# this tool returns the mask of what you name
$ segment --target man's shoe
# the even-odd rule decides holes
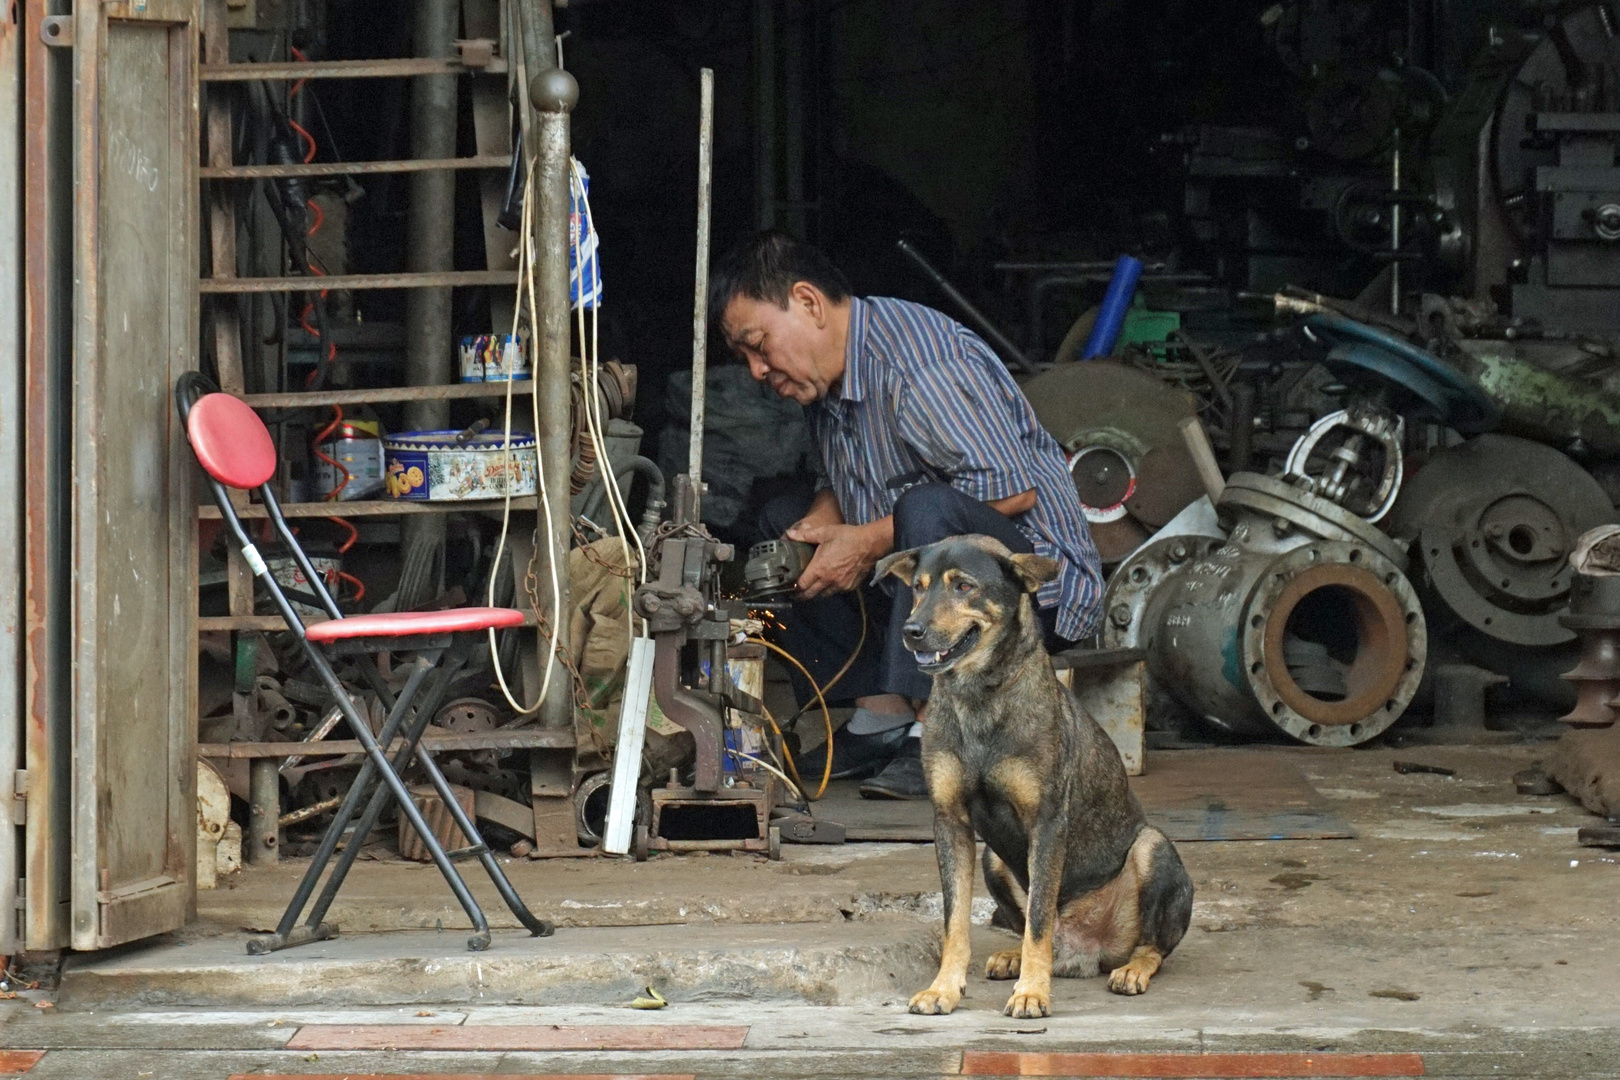
[[[870,799],[925,800],[929,798],[921,757],[921,737],[907,738],[900,752],[876,777],[861,784],[859,790],[862,797]]]
[[[874,777],[900,753],[905,742],[909,721],[889,730],[867,734],[851,734],[845,728],[834,732],[831,780]],[[826,766],[826,748],[823,744],[796,757],[795,764],[800,777],[806,785],[819,786]]]

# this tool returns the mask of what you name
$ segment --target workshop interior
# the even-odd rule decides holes
[[[280,862],[309,863],[280,927],[249,939],[263,953],[340,934],[324,917],[344,882],[379,862],[432,862],[465,912],[473,950],[491,947],[488,926],[461,873],[479,861],[525,929],[547,935],[501,868],[527,859],[679,859],[730,851],[775,861],[787,846],[933,841],[928,802],[861,799],[853,782],[802,766],[851,715],[841,665],[812,671],[784,642],[812,546],[759,528],[766,502],[815,476],[810,422],[729,352],[708,302],[710,263],[762,229],[780,229],[823,250],[861,296],[900,297],[943,311],[989,343],[1062,451],[1106,576],[1095,633],[1053,661],[1136,777],[1189,750],[1287,745],[1319,748],[1318,773],[1373,747],[1538,744],[1545,764],[1514,778],[1524,793],[1569,792],[1591,815],[1569,847],[1619,845],[1620,579],[1620,6],[1608,0],[881,1],[873,0],[131,0],[44,19],[19,47],[27,87],[7,89],[24,134],[11,156],[12,286],[27,317],[5,328],[4,455],[21,465],[0,520],[0,547],[12,553],[0,686],[20,716],[0,741],[15,762],[0,876],[0,951],[106,948],[185,926],[199,894]],[[1334,835],[1278,805],[1284,835]]]

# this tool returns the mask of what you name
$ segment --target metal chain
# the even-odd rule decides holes
[[[614,576],[626,579],[636,578],[636,569],[629,567],[623,567],[608,563],[592,549],[592,544],[580,528],[576,519],[571,519],[571,527],[578,546],[575,550],[579,551],[585,559],[604,569]]]

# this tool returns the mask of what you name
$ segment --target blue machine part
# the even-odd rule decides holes
[[[1106,293],[1100,307],[1096,321],[1082,351],[1081,358],[1087,360],[1111,354],[1119,336],[1143,271],[1143,264],[1132,256],[1122,255],[1117,261]]]
[[[1426,409],[1430,418],[1450,426],[1462,434],[1471,435],[1494,429],[1501,420],[1501,407],[1464,374],[1419,347],[1363,323],[1332,314],[1313,313],[1304,320],[1303,327],[1308,336],[1329,348],[1323,362],[1330,368],[1371,374],[1388,380]]]

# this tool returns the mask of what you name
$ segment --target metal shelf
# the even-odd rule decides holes
[[[387,500],[328,501],[282,504],[282,513],[285,518],[369,517],[440,513],[461,513],[502,512],[506,500],[492,500],[427,502],[423,501]],[[269,516],[263,504],[251,503],[237,509],[237,514],[244,519],[261,519]],[[535,510],[538,504],[537,496],[520,496],[510,499],[513,510]],[[210,503],[198,506],[198,518],[204,520],[218,520],[221,516],[218,506]]]
[[[486,67],[470,67],[461,58],[408,58],[210,64],[201,64],[198,69],[199,80],[204,83],[242,81],[321,79],[388,78],[448,74],[506,74],[507,67],[504,59],[496,56]]]
[[[553,749],[572,749],[576,743],[573,732],[567,729],[524,728],[519,730],[460,734],[426,734],[420,743],[433,752],[544,748]],[[358,740],[317,740],[319,741],[199,743],[197,751],[199,758],[229,759],[277,758],[295,756],[306,758],[344,756],[364,753],[364,748]],[[404,745],[404,739],[395,739],[387,749],[391,755]]]
[[[455,170],[503,169],[510,168],[510,158],[502,155],[481,155],[459,158],[347,162],[329,162],[283,165],[204,166],[199,169],[200,179],[243,179],[317,177],[377,174],[397,174],[428,171]]]
[[[516,271],[447,271],[443,272],[276,277],[213,277],[199,279],[199,291],[203,294],[228,294],[341,290],[429,288],[439,287],[509,286],[517,284]]]
[[[417,401],[506,397],[508,384],[502,381],[431,386],[412,386],[346,390],[250,394],[240,395],[241,400],[253,408],[287,408]],[[532,378],[510,382],[512,396],[525,396],[534,393]]]
[[[199,632],[242,631],[280,632],[288,629],[286,622],[278,615],[241,615],[239,616],[211,616],[198,618],[197,627]],[[533,611],[524,611],[523,627],[532,629],[538,626],[538,621]]]

